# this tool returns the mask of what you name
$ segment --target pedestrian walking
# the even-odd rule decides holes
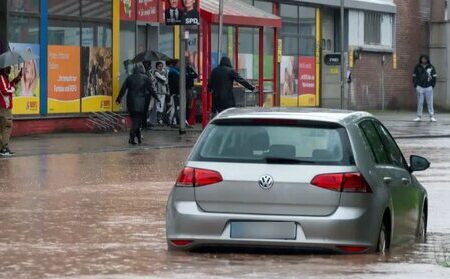
[[[127,78],[124,83],[116,100],[119,105],[122,98],[127,92],[127,108],[132,120],[132,127],[130,133],[129,143],[135,145],[135,138],[137,138],[139,144],[142,143],[141,130],[142,122],[146,115],[148,108],[146,103],[150,96],[159,101],[151,81],[149,77],[146,75],[144,66],[140,64],[135,66],[132,75]]]
[[[416,90],[418,102],[417,103],[417,117],[413,120],[417,122],[422,120],[423,109],[424,101],[426,101],[427,106],[430,119],[431,122],[435,122],[437,121],[434,114],[433,94],[434,94],[433,90],[436,84],[437,74],[435,68],[431,63],[429,57],[426,55],[422,55],[419,60],[419,64],[415,68],[413,75],[413,83]]]
[[[212,93],[213,97],[212,112],[215,114],[219,113],[225,110],[236,106],[235,99],[233,93],[233,83],[237,82],[249,90],[254,91],[255,87],[239,75],[233,68],[230,59],[227,57],[222,57],[219,66],[215,68],[212,72],[208,81],[208,91]]]
[[[11,71],[11,67],[9,66],[0,70],[0,131],[0,156],[10,156],[16,154],[9,149],[9,143],[12,130],[13,118],[12,120],[13,95],[15,91],[15,87],[20,81],[22,77],[22,69],[19,73],[16,78],[11,81],[9,80],[9,76]]]
[[[194,90],[195,81],[198,77],[198,75],[191,63],[189,59],[189,57],[186,57],[187,64],[186,69],[186,123],[187,127],[191,127],[187,120],[190,117],[192,102],[194,95],[193,88]]]
[[[165,116],[166,108],[166,102],[169,101],[168,77],[168,73],[165,67],[163,62],[160,61],[156,63],[156,68],[153,75],[155,78],[156,86],[156,92],[160,101],[157,105],[156,109],[157,111],[157,120],[158,124],[163,125],[166,120],[167,122],[167,117]]]
[[[178,112],[179,108],[180,100],[180,86],[179,81],[180,75],[179,60],[175,59],[171,61],[169,71],[168,78],[169,90],[170,94],[169,111],[168,109],[169,117],[169,122],[171,126],[175,126],[175,125],[179,124]]]

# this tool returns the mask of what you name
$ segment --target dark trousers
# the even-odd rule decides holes
[[[139,141],[141,136],[141,131],[140,129],[145,118],[146,114],[145,112],[130,112],[130,114],[132,122],[132,126],[130,132],[130,139],[135,139],[133,138],[137,137]]]
[[[186,120],[189,120],[190,116],[192,102],[193,94],[193,89],[187,89],[186,92]]]

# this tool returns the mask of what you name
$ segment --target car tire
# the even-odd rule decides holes
[[[383,223],[381,227],[378,239],[377,248],[377,253],[381,254],[385,254],[389,248],[388,245],[388,236],[386,227],[384,223]]]
[[[426,243],[427,234],[426,225],[426,217],[425,212],[422,212],[420,218],[416,235],[416,241],[419,243]]]

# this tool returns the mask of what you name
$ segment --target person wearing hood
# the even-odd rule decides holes
[[[233,93],[233,83],[236,82],[240,84],[249,90],[254,91],[256,88],[243,78],[234,70],[232,66],[231,61],[228,57],[222,57],[219,66],[215,68],[212,72],[208,81],[208,91],[212,93],[213,97],[212,112],[215,113],[219,113],[225,110],[236,106],[235,99]]]
[[[132,120],[132,127],[130,133],[129,144],[136,144],[135,139],[136,137],[139,143],[142,143],[141,130],[140,130],[143,120],[146,115],[148,100],[148,96],[155,98],[158,102],[158,97],[154,89],[152,82],[145,72],[145,67],[140,64],[135,66],[133,73],[125,81],[116,100],[119,105],[124,95],[127,93],[127,108]]]
[[[419,60],[419,64],[415,67],[413,75],[413,83],[417,93],[418,102],[417,113],[417,117],[413,120],[417,122],[422,120],[423,109],[424,101],[426,101],[431,122],[436,122],[436,119],[434,115],[433,94],[433,90],[436,84],[437,74],[435,68],[431,63],[429,57],[425,55],[422,55]]]

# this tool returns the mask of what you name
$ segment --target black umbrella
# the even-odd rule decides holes
[[[157,51],[152,50],[149,50],[142,52],[137,55],[136,56],[132,61],[133,63],[137,63],[145,61],[166,61],[171,60],[171,58],[165,54]]]
[[[35,59],[35,58],[32,54],[25,52],[20,52],[9,50],[0,55],[0,68],[5,68],[12,65],[20,64],[26,61]]]

